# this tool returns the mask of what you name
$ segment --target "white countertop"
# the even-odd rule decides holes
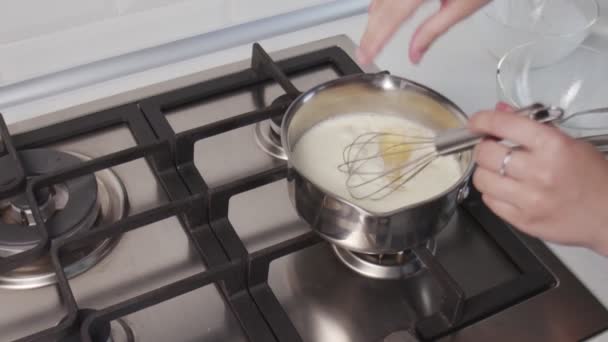
[[[32,0],[7,0],[2,2],[0,40],[0,86],[13,83],[28,78],[110,57],[217,30],[255,20],[289,12],[307,7],[331,2],[331,0],[294,0],[286,1],[264,0],[249,1],[245,0],[100,0],[93,1],[57,0],[49,3]]]
[[[378,66],[395,74],[417,81],[433,88],[452,100],[468,113],[492,107],[498,99],[495,84],[495,72],[496,60],[485,51],[476,38],[476,28],[473,21],[467,21],[459,25],[438,41],[429,51],[421,64],[417,66],[411,65],[407,57],[407,45],[415,25],[422,16],[418,15],[402,28],[376,61]],[[100,96],[107,96],[228,63],[249,58],[251,51],[251,45],[247,44],[173,65],[134,75],[60,95],[7,109],[3,111],[9,123],[94,100]],[[608,307],[608,259],[584,249],[578,248],[550,245],[551,248],[597,297],[604,305]],[[366,22],[366,15],[362,15],[259,41],[268,52],[340,34],[345,34],[358,43]],[[599,30],[607,34],[597,41],[608,41],[607,17],[605,13]],[[212,20],[213,15],[206,15],[201,21]],[[421,14],[433,10],[433,6],[429,5]],[[604,335],[600,340],[608,340],[608,336]],[[602,0],[605,5],[608,1]]]

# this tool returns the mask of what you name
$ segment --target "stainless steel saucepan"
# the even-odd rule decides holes
[[[368,112],[401,116],[419,123],[437,132],[450,128],[464,127],[468,119],[463,111],[445,97],[429,88],[406,79],[384,73],[374,74],[361,74],[343,77],[320,85],[302,94],[289,107],[282,122],[281,133],[282,144],[288,158],[288,186],[291,200],[299,216],[325,239],[346,249],[362,253],[379,254],[397,253],[426,243],[444,228],[455,212],[458,204],[468,194],[468,183],[474,166],[470,150],[457,155],[463,175],[454,185],[443,192],[427,200],[412,204],[387,213],[373,213],[327,191],[317,184],[314,179],[309,179],[299,171],[299,165],[294,163],[292,156],[295,145],[306,131],[319,122],[329,118],[359,112]]]

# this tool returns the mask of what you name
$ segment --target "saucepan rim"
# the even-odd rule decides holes
[[[297,114],[300,108],[309,100],[321,91],[356,82],[366,82],[372,85],[383,84],[378,80],[387,80],[399,85],[399,91],[413,91],[429,97],[443,106],[453,115],[457,116],[465,125],[468,120],[467,115],[453,102],[435,90],[416,82],[402,77],[396,76],[385,71],[377,73],[365,73],[343,76],[318,85],[300,94],[288,107],[283,118],[281,126],[281,143],[287,157],[288,167],[295,169],[299,175],[323,192],[326,196],[330,196],[341,203],[352,207],[363,214],[372,217],[386,217],[433,202],[453,192],[467,187],[475,164],[471,154],[466,168],[462,173],[461,177],[448,188],[440,193],[424,200],[409,204],[388,212],[379,213],[363,208],[347,199],[326,189],[315,181],[302,173],[292,161],[292,147],[289,141],[289,130],[291,121]]]

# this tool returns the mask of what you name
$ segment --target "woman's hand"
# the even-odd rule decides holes
[[[574,139],[557,129],[505,111],[479,112],[471,118],[469,124],[471,130],[511,141],[521,147],[512,150],[510,157],[504,168],[504,174],[500,176],[500,169],[510,148],[493,140],[485,140],[476,147],[474,154],[478,167],[473,178],[473,183],[482,194],[482,198],[488,207],[500,217],[522,231],[545,240],[558,243],[584,246],[608,256],[608,161],[590,144]]]
[[[429,0],[373,0],[368,8],[369,15],[366,30],[363,35],[357,55],[360,64],[369,64],[382,49],[401,25],[410,17],[423,2]],[[487,3],[490,0],[441,0],[441,6],[439,11],[428,18],[418,27],[410,43],[409,53],[410,59],[413,63],[418,63],[429,46],[441,35],[454,25],[470,15]]]

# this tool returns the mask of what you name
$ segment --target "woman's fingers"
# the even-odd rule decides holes
[[[503,201],[521,209],[523,204],[523,198],[526,193],[526,187],[524,183],[515,180],[509,177],[503,177],[492,171],[486,169],[482,167],[478,167],[475,171],[473,178],[473,184],[481,193]]]
[[[367,26],[360,43],[360,47],[357,53],[357,58],[360,64],[369,64],[382,49],[404,21],[408,19],[425,0],[373,0],[368,7],[369,16]],[[441,0],[441,7],[439,11],[427,19],[416,31],[410,43],[410,58],[414,63],[418,63],[424,53],[434,41],[451,27],[486,4],[490,0]]]
[[[376,0],[370,4],[370,9],[367,26],[360,43],[360,47],[357,52],[357,59],[361,64],[365,65],[370,63],[382,49],[404,21],[412,15],[416,9],[424,0]]]
[[[371,12],[375,10],[378,6],[378,4],[383,0],[372,0],[369,6],[368,7],[368,12]]]
[[[523,146],[533,151],[550,147],[549,145],[559,136],[559,132],[554,128],[544,124],[534,121],[527,117],[508,112],[492,111],[478,112],[469,119],[469,128],[473,131],[509,141],[518,145]]]
[[[531,180],[533,178],[530,172],[530,168],[534,165],[535,159],[527,150],[512,149],[498,142],[490,140],[485,140],[476,146],[474,153],[475,161],[479,166],[492,172],[499,173],[503,163],[510,152],[510,155],[504,168],[505,174],[509,177],[521,181]]]
[[[495,107],[495,110],[499,111],[508,112],[514,112],[515,110],[513,107],[506,103],[501,101],[502,102],[498,102]]]
[[[522,210],[515,206],[507,202],[501,200],[488,194],[484,193],[482,195],[482,200],[488,207],[491,210],[499,217],[506,221],[511,223],[516,226],[519,226],[518,218],[522,216]]]
[[[410,59],[413,63],[418,63],[433,42],[450,28],[463,19],[467,17],[485,4],[488,0],[469,0],[465,1],[459,0],[442,0],[440,10],[425,20],[417,29],[410,43],[410,47],[409,51]]]

